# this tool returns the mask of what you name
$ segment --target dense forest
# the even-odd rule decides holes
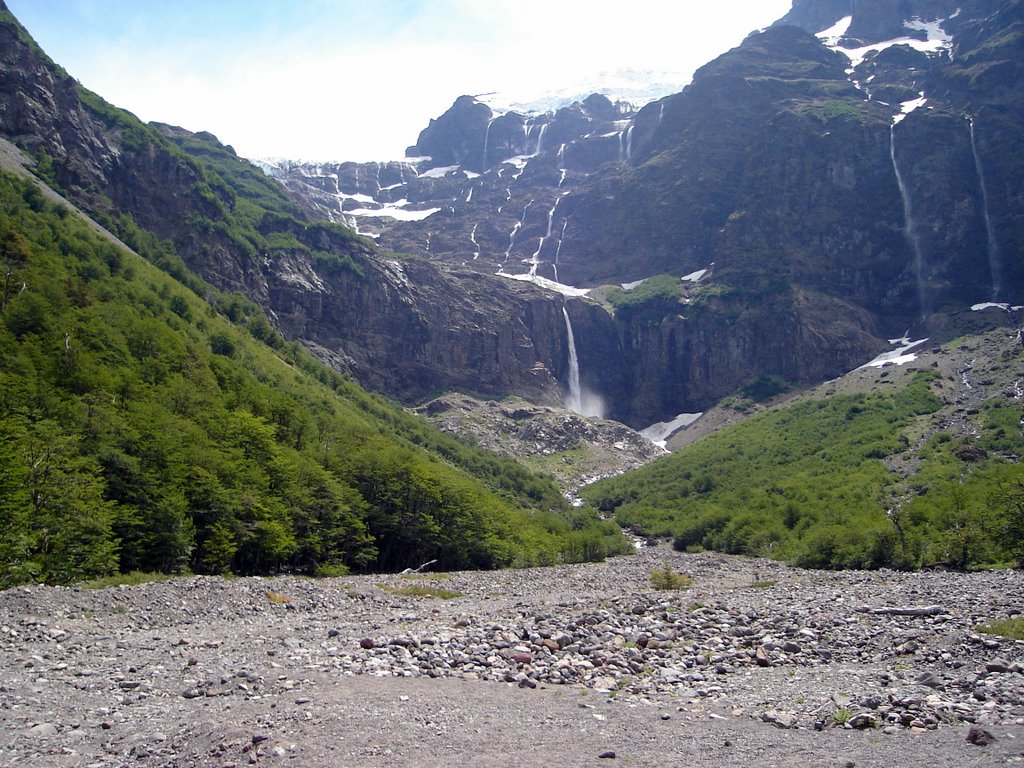
[[[769,556],[811,568],[912,568],[938,566],[962,569],[1001,564],[1024,564],[1024,480],[1015,457],[1024,454],[1019,409],[996,397],[981,409],[982,433],[977,440],[956,438],[946,429],[927,434],[928,417],[942,405],[932,390],[936,373],[920,372],[900,389],[806,400],[761,413],[626,476],[600,481],[583,492],[587,499],[623,524],[655,536],[673,536],[678,550],[712,549],[731,553]],[[891,471],[885,461],[904,452],[922,430],[927,438],[916,453],[917,471],[906,475]]]
[[[324,575],[371,569],[394,570],[436,559],[438,568],[486,568],[600,558],[628,547],[619,530],[590,511],[570,508],[553,483],[530,473],[520,465],[465,445],[323,366],[296,344],[282,339],[255,304],[206,286],[183,266],[170,244],[122,220],[119,227],[145,259],[95,232],[70,207],[48,200],[32,180],[0,175],[0,265],[4,277],[0,310],[0,584],[36,581],[63,583],[132,570],[242,574],[287,571]]]

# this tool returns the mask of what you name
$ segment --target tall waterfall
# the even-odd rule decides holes
[[[565,402],[565,407],[573,412],[582,414],[582,397],[579,373],[579,366],[572,325],[566,307],[563,306],[563,314],[566,326],[569,361],[569,369],[568,392]]]
[[[488,151],[489,135],[492,123],[497,119],[493,117],[489,119],[486,127],[483,147],[483,151],[481,167],[481,172],[486,172],[488,168],[487,162],[488,156]]]
[[[976,142],[974,117],[970,117],[969,122],[971,146],[982,198],[982,210],[986,228],[989,266],[992,283],[992,301],[996,300],[1002,292],[1002,269],[994,230],[990,215],[986,181]]]
[[[548,127],[548,123],[545,123],[540,126],[537,143],[534,155],[539,155],[542,150],[544,135]]]
[[[914,222],[909,191],[897,163],[895,148],[895,128],[898,122],[894,122],[890,128],[890,156],[899,191],[901,196],[904,214],[904,235],[911,246],[913,252],[920,312],[923,319],[930,313],[924,280],[924,270],[923,255],[921,246]]]

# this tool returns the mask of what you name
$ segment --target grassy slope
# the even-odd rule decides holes
[[[938,564],[965,567],[1020,560],[1024,554],[1024,473],[1012,456],[1024,453],[1019,405],[997,397],[986,402],[978,415],[982,431],[979,440],[958,439],[951,430],[937,429],[932,416],[944,405],[933,392],[938,374],[920,373],[886,392],[837,394],[765,411],[635,472],[595,484],[585,491],[586,498],[625,525],[636,525],[649,535],[671,535],[679,548],[707,548],[736,553],[762,554],[814,567],[916,567]],[[904,474],[890,471],[890,461],[912,452],[916,471]],[[911,446],[919,434],[931,435],[919,446]]]

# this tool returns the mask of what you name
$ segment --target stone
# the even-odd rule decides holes
[[[988,730],[978,725],[972,725],[968,730],[965,740],[969,743],[978,746],[987,746],[996,741],[996,737]]]
[[[930,671],[926,671],[914,679],[917,684],[932,688],[939,689],[944,687],[943,681],[934,673]]]
[[[57,727],[52,723],[38,723],[27,730],[30,736],[43,738],[57,735],[58,731]]]
[[[360,648],[367,650],[375,648],[376,642],[371,638],[362,638],[359,642]]]
[[[615,751],[609,751],[611,750],[602,752],[598,755],[598,758],[603,759],[615,759],[617,756]]]
[[[767,667],[771,666],[771,661],[766,650],[762,647],[759,647],[755,653],[755,661],[758,667]]]
[[[783,712],[779,712],[774,710],[770,710],[762,714],[761,718],[763,722],[770,724],[781,729],[793,729],[797,727],[797,720],[794,714]]]
[[[875,716],[869,712],[861,712],[850,718],[847,724],[854,729],[865,729],[874,727],[876,723]]]
[[[987,672],[999,674],[1010,672],[1011,665],[1009,661],[999,657],[997,657],[986,663],[985,668]]]

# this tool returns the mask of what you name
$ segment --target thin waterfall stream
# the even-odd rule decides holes
[[[930,314],[924,281],[924,270],[923,255],[921,246],[914,222],[910,194],[907,186],[897,161],[895,146],[895,128],[899,121],[894,121],[890,128],[890,156],[902,202],[904,215],[904,235],[911,246],[913,253],[919,306],[922,319]]]
[[[996,301],[1002,292],[1002,268],[994,230],[990,215],[987,186],[982,164],[976,141],[974,117],[969,117],[969,123],[971,147],[981,193],[983,218],[986,226],[988,259],[992,284],[992,300]]]
[[[566,326],[568,350],[569,373],[568,384],[568,394],[565,401],[565,407],[576,413],[582,413],[582,397],[579,373],[579,365],[572,324],[567,309],[563,306],[562,310]]]

